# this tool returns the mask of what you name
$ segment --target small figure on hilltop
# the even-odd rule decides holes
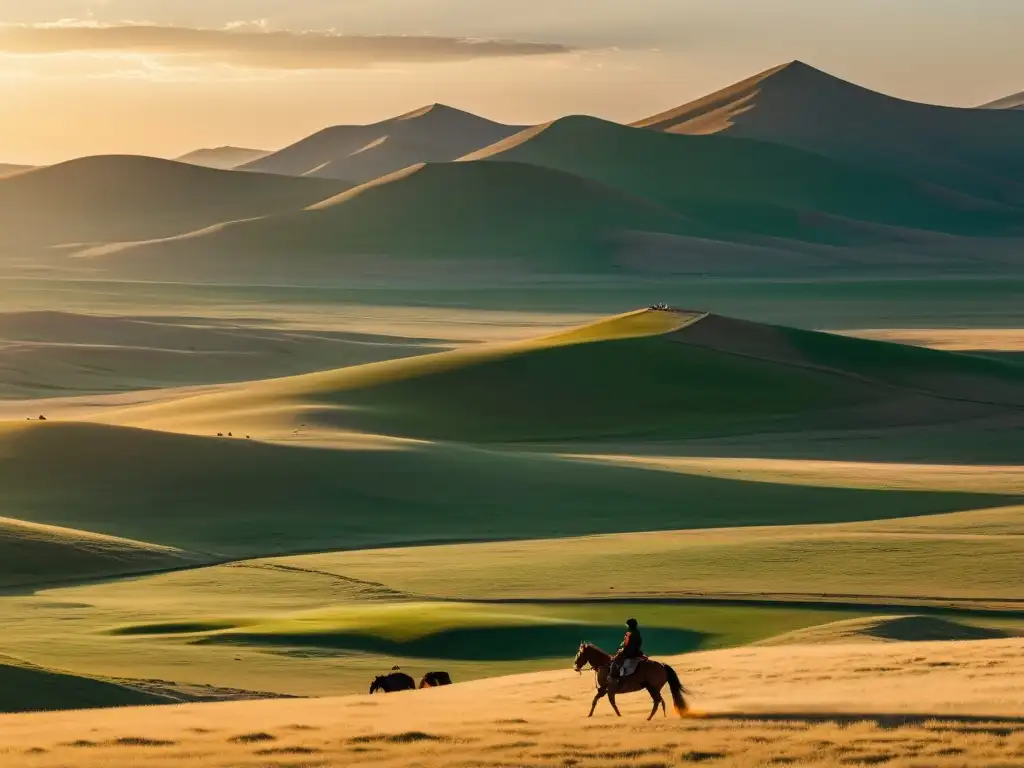
[[[40,414],[38,417],[38,420],[41,421],[47,421],[47,419],[44,415]]]

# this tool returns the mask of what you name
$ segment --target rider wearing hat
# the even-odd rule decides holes
[[[619,676],[619,670],[623,661],[642,657],[642,637],[638,628],[638,623],[635,618],[631,618],[626,621],[627,631],[621,644],[611,663],[609,675],[612,680],[617,680]]]

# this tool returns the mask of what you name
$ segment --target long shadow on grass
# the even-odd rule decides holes
[[[347,632],[320,632],[271,634],[240,631],[214,635],[196,640],[196,644],[234,644],[296,648],[312,648],[364,652],[407,657],[475,661],[516,661],[526,659],[571,658],[582,639],[597,644],[612,652],[622,631],[599,625],[571,624],[512,627],[455,629],[404,641]],[[700,648],[709,636],[703,633],[684,629],[656,628],[657,644],[647,650],[652,654],[673,655],[692,651]]]

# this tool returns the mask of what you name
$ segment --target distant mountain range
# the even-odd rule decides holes
[[[334,126],[229,171],[200,167],[194,163],[231,163],[253,150],[227,147],[190,153],[191,163],[122,156],[86,158],[0,179],[0,244],[5,252],[26,246],[71,246],[61,252],[86,257],[89,268],[140,277],[191,279],[333,280],[368,274],[391,279],[451,275],[526,275],[654,273],[754,275],[859,273],[912,275],[939,271],[970,272],[1024,269],[1024,111],[1009,109],[954,109],[900,100],[854,85],[797,61],[756,75],[729,88],[629,125],[576,115],[529,127],[502,124],[436,104],[368,126]]]
[[[716,134],[769,141],[816,152],[833,158],[906,175],[998,201],[1024,205],[1024,117],[1013,111],[964,109],[923,104],[890,97],[834,77],[799,61],[765,72],[687,104],[636,122],[633,126],[675,133],[698,135]]]
[[[236,168],[241,165],[258,160],[269,155],[271,151],[230,146],[222,146],[222,147],[198,149],[176,158],[178,161],[206,167],[228,170]]]
[[[6,176],[23,171],[30,170],[34,166],[15,164],[0,163],[0,177]]]
[[[140,239],[172,235],[225,221],[302,208],[347,188],[343,182],[319,179],[298,179],[259,174],[242,174],[149,157],[112,155],[82,158],[0,178],[0,241],[6,246],[44,246]]]
[[[360,182],[371,180],[417,163],[451,161],[520,131],[522,127],[505,125],[444,105],[434,104],[411,112],[370,125],[343,125],[327,128],[265,157],[243,165],[242,169],[297,176],[314,176]]]

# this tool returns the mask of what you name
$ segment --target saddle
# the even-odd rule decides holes
[[[624,678],[628,677],[634,673],[642,661],[646,661],[649,659],[646,656],[642,655],[634,658],[629,658],[622,661],[621,666],[621,673],[620,677]]]

